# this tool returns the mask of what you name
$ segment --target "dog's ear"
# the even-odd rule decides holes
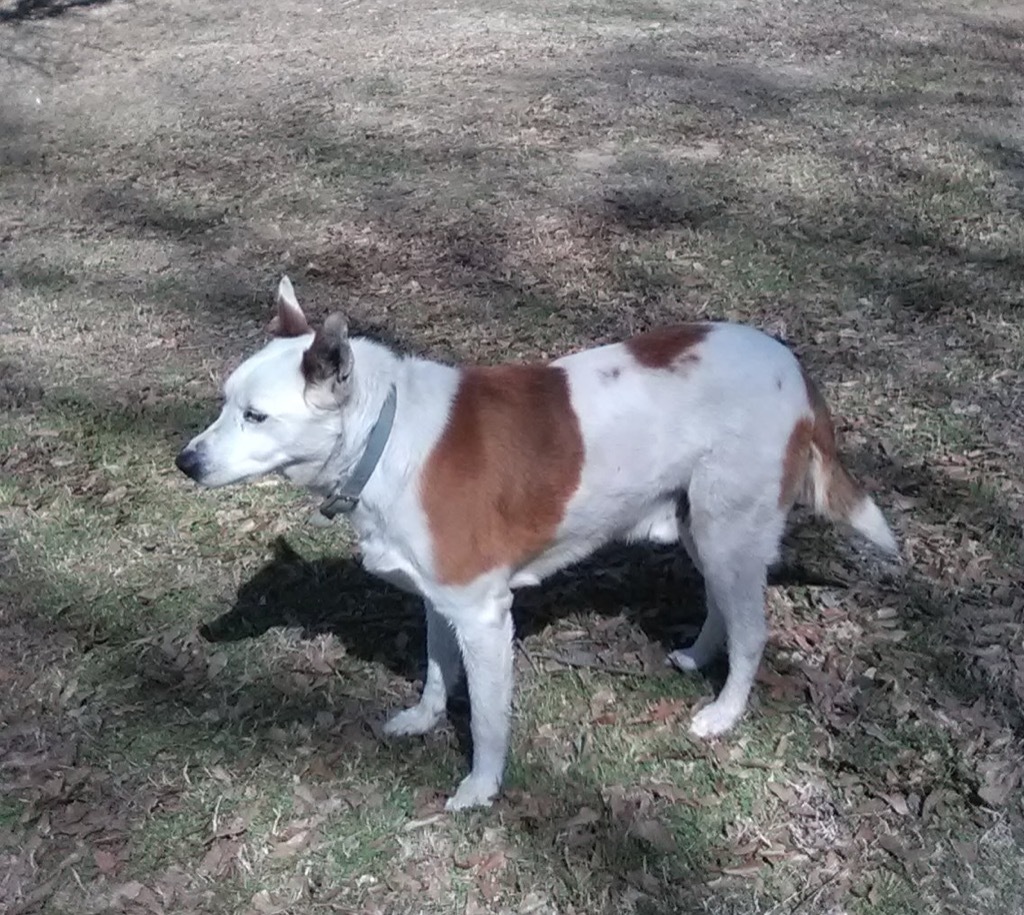
[[[283,276],[279,284],[276,297],[277,313],[268,326],[268,331],[272,336],[285,337],[302,336],[312,331],[301,308],[298,303],[292,284],[287,276]]]
[[[353,362],[352,352],[348,339],[348,327],[346,318],[341,313],[334,313],[327,318],[322,328],[317,331],[310,347],[304,352],[302,360],[302,369],[307,385],[312,386],[317,385],[328,386],[336,399],[341,400],[346,392]]]

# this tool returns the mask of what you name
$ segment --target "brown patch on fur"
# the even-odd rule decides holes
[[[778,504],[780,508],[790,508],[800,494],[807,476],[810,460],[810,449],[813,438],[814,424],[811,419],[804,417],[797,421],[789,437],[783,459],[782,476]]]
[[[815,493],[815,503],[822,513],[834,519],[845,520],[864,499],[864,493],[843,466],[839,456],[835,431],[829,408],[821,392],[805,371],[801,368],[808,395],[814,414],[813,432],[811,438],[812,460],[819,465],[821,477],[825,483],[823,492]]]
[[[579,484],[584,452],[578,420],[571,404],[567,376],[561,368],[539,365],[509,365],[464,369],[445,430],[426,462],[421,479],[421,497],[431,533],[437,574],[443,584],[465,584],[489,570],[505,566],[518,568],[542,552],[550,543],[564,515],[564,508]]]
[[[711,330],[711,325],[704,323],[689,323],[656,329],[634,337],[625,342],[625,346],[639,364],[647,368],[672,370],[682,364],[696,362],[699,358],[696,349]]]

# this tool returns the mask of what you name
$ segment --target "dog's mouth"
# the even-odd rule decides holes
[[[252,468],[246,473],[228,473],[223,465],[211,459],[208,451],[187,445],[175,458],[175,465],[180,471],[202,487],[213,489],[255,481],[273,472],[274,468]]]

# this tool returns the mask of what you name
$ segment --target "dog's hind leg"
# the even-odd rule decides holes
[[[687,672],[699,670],[716,658],[725,646],[725,623],[711,592],[705,581],[706,617],[698,636],[693,644],[686,648],[673,651],[667,656],[670,663],[679,669]],[[687,522],[680,524],[680,541],[699,573],[704,576],[703,564]]]
[[[459,649],[454,630],[448,620],[426,602],[427,641],[427,673],[421,698],[417,705],[396,714],[383,726],[384,733],[391,736],[421,735],[436,727],[445,715],[448,698],[458,684],[462,672]]]
[[[721,734],[732,727],[744,712],[767,639],[767,629],[764,606],[767,566],[775,558],[786,515],[773,505],[761,503],[696,515],[694,520],[693,533],[702,562],[709,603],[718,609],[724,629],[729,659],[729,671],[725,685],[715,701],[698,712],[691,723],[690,732],[699,737]]]

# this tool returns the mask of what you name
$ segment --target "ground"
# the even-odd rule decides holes
[[[1020,585],[1024,427],[1024,16],[1018,4],[945,0],[770,0],[399,2],[0,0],[0,713],[0,908],[7,912],[402,913],[1016,913],[1024,910],[1024,836],[1019,786],[1024,749],[1024,599]],[[875,494],[903,541],[904,565],[886,566],[836,532],[797,516],[768,598],[772,636],[751,710],[734,734],[707,744],[686,737],[687,717],[721,684],[722,670],[691,679],[662,667],[665,652],[691,638],[703,612],[696,574],[674,552],[612,551],[520,601],[515,737],[505,794],[493,810],[444,816],[440,802],[466,770],[465,702],[454,704],[451,724],[432,737],[391,744],[379,732],[386,713],[413,700],[422,671],[423,625],[416,603],[361,573],[346,528],[310,528],[311,501],[276,484],[202,493],[173,469],[175,450],[216,412],[219,379],[262,340],[276,278],[287,270],[313,316],[335,309],[410,350],[450,360],[540,359],[679,318],[747,320],[787,339],[829,396],[850,468]]]

